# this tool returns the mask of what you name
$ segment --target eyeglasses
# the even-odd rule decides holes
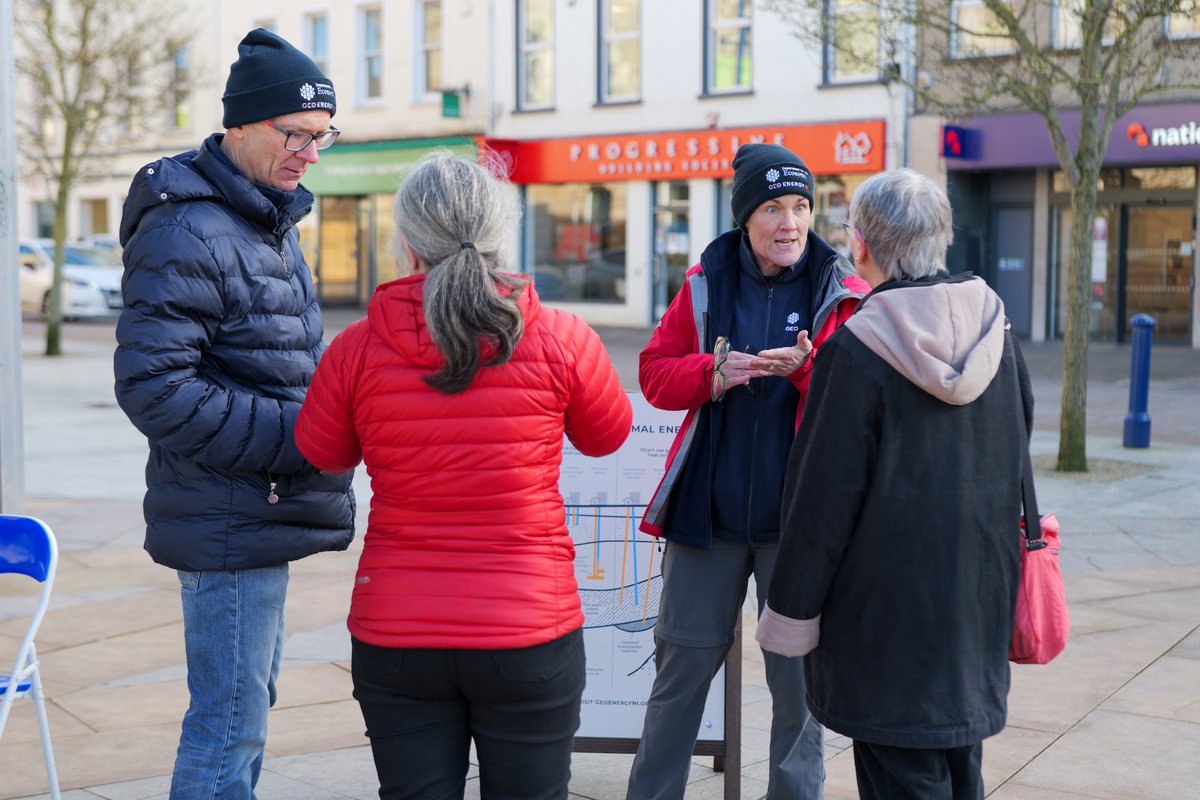
[[[714,348],[714,368],[711,387],[711,398],[713,402],[721,402],[726,391],[726,378],[721,369],[727,360],[730,350],[730,343],[727,337],[718,335]]]
[[[302,131],[293,131],[282,128],[276,124],[272,119],[263,120],[285,136],[284,148],[292,152],[299,152],[308,147],[310,143],[315,141],[317,150],[324,150],[333,144],[340,134],[340,130],[333,126],[315,134]]]

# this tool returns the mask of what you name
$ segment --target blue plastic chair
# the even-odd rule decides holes
[[[42,584],[37,606],[17,653],[11,673],[0,676],[0,738],[3,734],[13,701],[23,697],[31,697],[36,704],[51,798],[59,800],[60,795],[34,638],[48,607],[57,566],[57,545],[52,530],[40,520],[25,516],[0,515],[0,574],[19,574],[29,577]]]

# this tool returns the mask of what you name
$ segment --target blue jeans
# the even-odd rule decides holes
[[[171,800],[251,800],[259,775],[267,736],[268,712],[276,698],[275,682],[280,666],[284,634],[284,608],[289,572],[287,564],[267,568],[236,571],[178,572],[181,588],[190,706],[184,717],[170,791]]]

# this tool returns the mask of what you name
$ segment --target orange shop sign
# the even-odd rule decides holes
[[[879,172],[884,168],[885,121],[879,119],[781,126],[767,126],[533,140],[481,139],[481,147],[494,151],[515,183],[604,182],[618,180],[675,180],[691,178],[732,176],[732,160],[739,146],[749,142],[778,143],[797,153],[814,174]]]

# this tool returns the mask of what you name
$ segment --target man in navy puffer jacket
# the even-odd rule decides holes
[[[242,40],[223,95],[225,134],[213,134],[196,150],[148,164],[135,176],[125,204],[121,228],[125,267],[123,291],[126,308],[118,322],[115,368],[117,402],[149,442],[144,511],[147,524],[146,549],[154,560],[179,572],[191,706],[184,717],[170,798],[252,798],[260,769],[282,651],[288,562],[321,551],[346,549],[353,537],[355,505],[348,474],[323,474],[305,460],[293,442],[293,426],[324,345],[321,315],[294,225],[312,209],[313,197],[298,181],[338,133],[328,124],[336,108],[333,86],[314,62],[276,35],[257,28]]]

